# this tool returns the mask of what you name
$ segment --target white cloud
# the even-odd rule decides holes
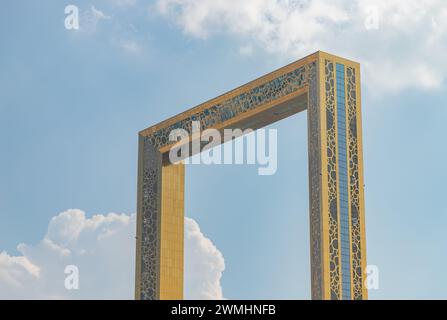
[[[40,271],[39,267],[34,265],[26,258],[22,256],[18,257],[14,257],[10,256],[4,251],[0,253],[0,278],[5,285],[11,288],[20,288],[22,284],[20,279],[28,278],[28,280],[37,279],[39,276]]]
[[[186,35],[201,39],[205,39],[216,34],[222,33],[235,35],[240,41],[257,46],[275,55],[281,54],[287,59],[300,57],[318,50],[323,50],[360,61],[364,68],[365,83],[373,89],[384,92],[394,92],[409,88],[435,89],[444,81],[447,70],[447,61],[444,57],[447,47],[447,2],[443,0],[310,0],[157,0],[157,11],[177,23]],[[372,12],[378,12],[377,29],[367,27],[372,18]]]
[[[21,255],[11,256],[4,251],[0,253],[0,299],[133,299],[134,291],[135,229],[135,215],[130,215],[110,213],[106,215],[95,215],[88,219],[82,210],[72,209],[61,213],[50,220],[46,236],[36,245],[19,244],[18,249]],[[220,280],[224,267],[224,260],[221,253],[203,234],[194,220],[185,218],[185,298],[206,299],[221,299],[222,295]],[[79,269],[79,290],[66,290],[64,286],[65,277],[64,270],[67,265],[76,265]]]
[[[102,35],[116,48],[118,48],[128,53],[136,55],[143,53],[144,43],[143,35],[138,35],[139,32],[135,25],[131,23],[124,23],[118,19],[114,18],[92,5],[80,15],[80,31],[87,35],[95,35],[98,31],[102,31]],[[111,4],[118,8],[113,11],[135,6],[138,2],[135,0],[113,0]],[[100,25],[101,21],[110,21],[106,28],[100,30],[98,26]]]
[[[203,235],[196,221],[189,218],[185,218],[185,296],[189,299],[223,299],[222,289],[220,282],[225,266],[224,258],[221,253],[211,241]]]
[[[93,6],[91,6],[90,11],[91,11],[93,16],[98,20],[106,19],[110,19],[112,17],[105,14],[105,13],[97,9]]]
[[[93,6],[90,6],[90,8],[82,13],[80,19],[79,29],[84,32],[88,33],[92,33],[96,31],[98,23],[103,20],[109,20],[113,18],[111,16],[106,14],[102,11]]]

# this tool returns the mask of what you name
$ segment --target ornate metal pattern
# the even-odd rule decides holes
[[[337,170],[336,127],[335,102],[334,67],[334,63],[325,59],[325,86],[326,108],[326,121],[327,163],[328,192],[329,222],[329,255],[330,259],[329,263],[330,277],[330,289],[331,299],[340,299],[340,269],[339,265],[340,261],[339,250],[338,210],[337,203],[338,203],[337,194]]]
[[[157,299],[158,287],[159,266],[160,246],[159,240],[160,214],[160,202],[161,172],[162,158],[161,153],[152,146],[147,137],[144,138],[144,152],[142,183],[142,225],[140,238],[141,244],[141,281],[141,289],[140,298],[144,300],[150,300]]]
[[[191,125],[192,121],[200,121],[202,130],[213,127],[215,125],[223,122],[237,116],[242,113],[252,110],[259,106],[294,92],[308,84],[310,75],[310,68],[312,68],[312,63],[292,71],[252,89],[242,94],[222,102],[182,120],[170,126],[161,129],[153,133],[149,138],[152,145],[157,148],[161,148],[169,143],[168,137],[170,132],[175,129],[184,129],[191,134]]]
[[[357,105],[356,88],[355,69],[351,67],[347,67],[347,83],[348,119],[349,129],[348,143],[349,145],[348,153],[349,159],[350,185],[351,229],[352,262],[353,298],[356,299],[362,299],[363,276],[361,261],[362,261],[361,252],[360,204],[359,193],[359,175],[357,127]]]
[[[310,206],[310,230],[311,252],[311,273],[312,299],[320,299],[323,297],[322,260],[322,244],[321,231],[322,227],[321,218],[321,184],[320,180],[321,168],[321,152],[320,129],[320,108],[318,98],[319,93],[317,83],[317,71],[316,64],[312,62],[311,67],[309,82],[308,122],[309,148],[309,188],[310,192],[309,196]]]

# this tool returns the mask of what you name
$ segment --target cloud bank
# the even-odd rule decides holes
[[[411,88],[436,89],[444,82],[447,69],[447,61],[444,57],[447,47],[447,4],[445,0],[283,0],[157,0],[156,11],[177,24],[186,35],[200,39],[204,39],[219,34],[227,34],[235,36],[241,43],[240,53],[252,45],[276,55],[282,55],[289,59],[295,59],[316,51],[321,50],[345,56],[362,62],[366,85],[378,92],[394,92]]]
[[[18,249],[21,255],[13,257],[4,251],[0,253],[0,299],[133,299],[134,295],[135,225],[135,215],[117,214],[95,215],[88,219],[82,210],[72,209],[61,213],[50,220],[46,234],[37,245],[19,244]],[[185,218],[185,299],[219,299],[223,298],[220,280],[225,267],[224,259],[221,253],[200,230],[199,226],[193,219]],[[67,276],[64,272],[67,265],[76,265],[79,271],[79,290],[67,290],[64,284]]]
[[[211,241],[211,240],[205,237],[201,231],[198,224],[195,220],[185,217],[185,297],[189,299],[223,299],[222,288],[220,282],[225,266],[224,258],[221,253]]]

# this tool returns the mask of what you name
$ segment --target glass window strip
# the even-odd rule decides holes
[[[338,170],[339,192],[340,220],[341,263],[342,273],[342,299],[351,299],[351,292],[350,287],[351,281],[350,250],[349,227],[348,185],[347,160],[347,148],[346,125],[345,81],[345,65],[337,63],[336,66],[336,77],[337,117],[337,132],[338,154]]]

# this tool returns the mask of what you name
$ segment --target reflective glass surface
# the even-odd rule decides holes
[[[346,115],[345,92],[345,68],[343,64],[336,63],[336,83],[337,107],[338,161],[339,200],[340,212],[340,227],[341,249],[342,284],[342,299],[351,299],[350,285],[351,281],[350,258],[349,224],[348,193],[348,185],[347,178],[348,174],[347,169],[347,149],[346,126]]]

